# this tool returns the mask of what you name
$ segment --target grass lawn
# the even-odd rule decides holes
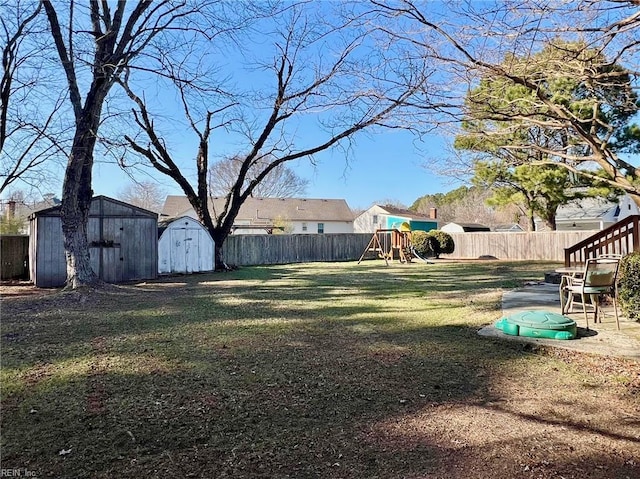
[[[371,261],[362,263],[323,263],[244,268],[230,273],[187,276],[110,288],[90,295],[74,292],[3,297],[1,330],[2,468],[27,470],[35,477],[80,478],[200,477],[205,478],[640,478],[640,366],[635,362],[521,345],[477,336],[477,329],[499,318],[502,291],[542,277],[557,264],[485,262],[392,265]]]

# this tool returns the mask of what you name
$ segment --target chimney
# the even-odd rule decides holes
[[[14,200],[9,200],[7,204],[8,204],[7,219],[12,219],[15,217],[16,209],[16,201]]]
[[[429,209],[429,218],[433,219],[437,219],[437,208],[433,207],[432,207],[430,208]]]

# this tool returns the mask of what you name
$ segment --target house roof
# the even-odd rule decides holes
[[[17,201],[15,205],[15,216],[18,218],[27,218],[36,212],[50,208],[61,204],[60,200],[54,197],[46,198],[40,201],[32,203],[26,203]],[[3,205],[3,209],[8,208],[8,201]]]
[[[376,205],[385,211],[389,214],[408,218],[416,220],[430,220],[435,221],[435,219],[427,215],[420,213],[415,212],[407,209],[399,208],[389,205]]]
[[[237,220],[270,221],[280,218],[290,221],[353,221],[354,215],[344,199],[319,199],[297,198],[258,198],[250,197],[245,200],[238,213]],[[166,198],[161,216],[166,219],[184,215],[193,209],[186,196],[170,195]],[[221,211],[224,205],[225,198],[215,197],[210,204],[210,212],[215,217],[215,211]]]
[[[560,221],[565,220],[569,221],[574,220],[601,219],[610,216],[617,216],[618,203],[609,201],[600,197],[595,197],[591,198],[585,198],[577,200],[573,200],[566,204],[559,207],[556,214],[556,221]]]
[[[492,229],[496,232],[520,232],[524,231],[522,227],[519,224],[515,223],[512,223],[508,224],[501,224],[497,225]]]

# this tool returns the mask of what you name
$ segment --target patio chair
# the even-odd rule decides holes
[[[616,300],[617,294],[617,273],[620,259],[608,257],[587,260],[583,273],[580,277],[576,276],[563,276],[560,289],[560,297],[562,314],[573,311],[573,307],[578,304],[582,306],[587,329],[589,328],[587,308],[593,308],[594,314],[594,323],[599,321],[602,312],[599,307],[599,295],[611,295],[614,308],[617,328],[620,329]]]
[[[623,256],[622,254],[614,253],[602,253],[604,254],[599,254],[597,257],[597,259],[616,259],[620,260]]]

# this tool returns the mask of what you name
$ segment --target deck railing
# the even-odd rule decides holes
[[[602,254],[626,254],[633,251],[640,251],[640,215],[632,215],[606,228],[570,247],[565,249],[565,266],[571,266],[585,263],[587,259],[596,257]]]

